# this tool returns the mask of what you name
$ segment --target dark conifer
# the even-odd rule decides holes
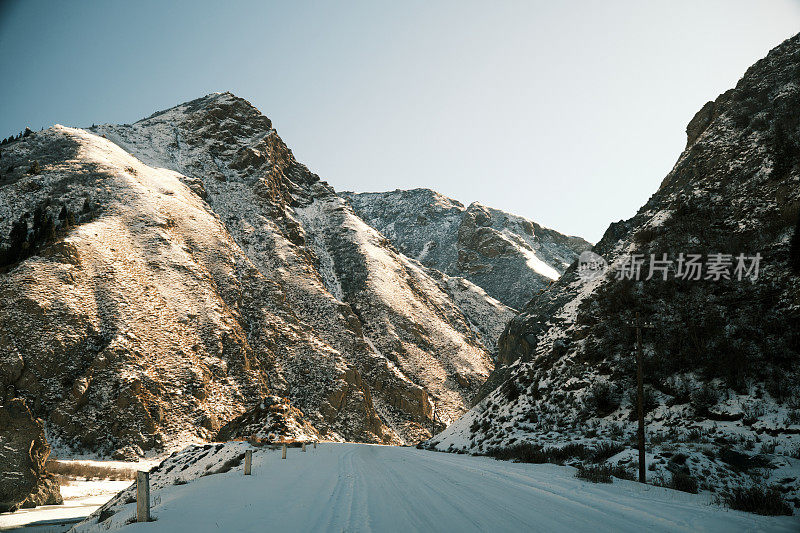
[[[23,254],[28,234],[28,226],[24,220],[19,220],[13,224],[9,236],[9,243],[7,248],[0,257],[0,266],[4,266],[13,263],[21,258]]]
[[[41,243],[51,242],[56,239],[56,229],[54,221],[52,216],[48,215],[45,219],[44,225],[42,231],[42,238]]]

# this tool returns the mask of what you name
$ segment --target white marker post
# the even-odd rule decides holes
[[[252,450],[246,450],[245,454],[244,463],[244,475],[251,475],[252,455]]]
[[[149,478],[149,472],[141,471],[137,471],[137,509],[136,522],[150,522],[150,501]]]
[[[286,459],[287,457],[287,447],[286,443],[283,443],[282,450],[282,459]]]

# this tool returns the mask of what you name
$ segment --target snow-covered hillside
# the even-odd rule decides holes
[[[592,245],[579,237],[566,236],[521,217],[475,203],[467,206],[429,189],[416,189],[372,193],[340,193],[346,198],[360,217],[383,233],[402,253],[450,276],[466,278],[482,288],[491,296],[511,307],[520,309],[533,297],[559,277],[581,252]]]
[[[365,387],[364,408],[376,410],[369,430],[381,435],[381,439],[416,440],[425,436],[435,406],[441,420],[453,419],[462,413],[492,368],[492,360],[476,331],[500,329],[493,313],[482,313],[491,323],[474,326],[475,312],[467,317],[427,273],[397,252],[380,234],[360,220],[327,184],[296,162],[267,119],[245,101],[225,92],[179,106],[129,126],[101,126],[95,129],[143,160],[177,170],[203,184],[204,198],[262,273],[283,288],[286,299],[300,318],[354,369],[353,384]],[[279,373],[270,379],[279,394],[292,397],[305,396],[309,387],[300,376],[284,377]],[[495,300],[487,299],[478,306],[496,308]],[[336,410],[337,397],[327,400]],[[392,431],[378,430],[387,425]],[[237,140],[231,145],[228,136]]]
[[[749,69],[737,86],[703,107],[687,127],[687,147],[655,193],[632,219],[613,224],[593,250],[607,259],[610,269],[591,280],[571,269],[513,319],[499,340],[499,363],[485,389],[492,394],[431,442],[439,449],[478,452],[513,450],[546,460],[558,449],[575,462],[591,461],[598,446],[606,448],[601,461],[632,470],[636,431],[635,394],[634,322],[637,315],[654,327],[643,331],[645,400],[648,447],[648,477],[658,482],[726,494],[740,487],[770,488],[796,510],[800,505],[800,278],[791,261],[790,238],[800,239],[800,158],[800,36],[794,36]],[[686,275],[688,254],[697,254],[703,269],[699,279]],[[649,270],[654,258],[661,260],[673,261],[666,273]],[[735,272],[742,253],[747,269],[759,258],[759,271]],[[638,279],[631,268],[634,256],[644,261]],[[721,257],[723,275],[715,276],[714,257]]]
[[[304,452],[292,447],[283,461],[279,449],[254,448],[252,474],[244,477],[240,457],[249,446],[245,442],[192,447],[169,458],[150,473],[152,512],[155,521],[143,526],[152,531],[263,531],[266,526],[277,531],[449,531],[547,531],[551,532],[596,530],[631,531],[796,531],[797,522],[791,517],[764,517],[726,510],[710,503],[705,497],[618,480],[609,485],[597,485],[576,479],[572,467],[507,463],[487,458],[445,454],[404,447],[323,443]],[[136,507],[133,485],[75,528],[75,532],[111,531],[143,528],[132,522]]]

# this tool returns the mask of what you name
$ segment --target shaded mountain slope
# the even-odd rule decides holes
[[[782,483],[781,491],[800,504],[796,473],[800,465],[800,281],[789,250],[800,213],[800,36],[782,44],[748,70],[737,86],[706,105],[689,123],[686,148],[655,194],[632,219],[612,224],[594,250],[608,261],[610,269],[594,280],[585,280],[574,267],[512,320],[500,340],[499,364],[486,391],[499,387],[474,409],[434,440],[438,447],[478,451],[525,442],[557,446],[568,440],[591,447],[611,441],[619,445],[613,461],[631,461],[633,436],[634,330],[629,327],[637,312],[655,328],[644,332],[646,402],[651,477],[668,481],[678,472],[693,476],[703,488],[723,491],[735,484]],[[712,270],[703,270],[700,280],[677,278],[679,254],[700,254],[706,267],[715,254],[731,254],[727,278],[716,280]],[[619,279],[619,269],[637,253],[646,259],[641,280]],[[758,276],[737,277],[737,255],[761,256]],[[647,281],[650,254],[674,260],[665,282],[660,271]],[[668,458],[679,452],[691,461],[676,463]]]

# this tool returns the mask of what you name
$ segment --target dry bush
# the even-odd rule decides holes
[[[793,515],[792,507],[786,502],[779,486],[763,487],[757,486],[746,488],[737,487],[724,495],[724,502],[732,509],[764,515]]]
[[[612,468],[607,465],[593,465],[591,466],[579,466],[575,476],[576,478],[581,479],[595,483],[612,483]]]
[[[81,463],[61,461],[53,459],[49,459],[46,463],[46,470],[62,478],[71,479],[84,478],[88,480],[94,479],[117,480],[131,480],[135,478],[137,470],[133,469],[91,465]]]

